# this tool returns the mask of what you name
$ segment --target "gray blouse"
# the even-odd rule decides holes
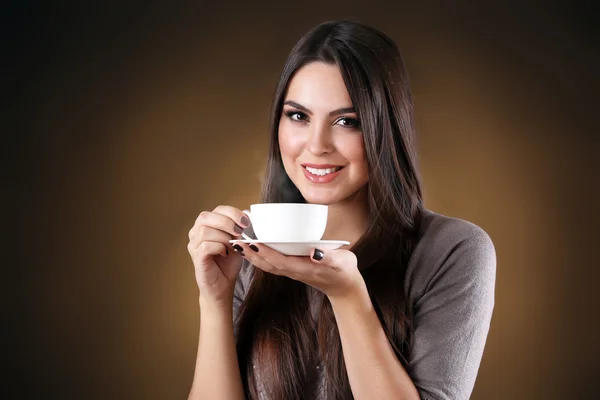
[[[496,253],[492,242],[486,231],[469,222],[428,211],[424,211],[422,223],[422,235],[416,246],[410,259],[405,278],[405,291],[413,318],[414,337],[406,369],[422,398],[428,400],[455,400],[468,399],[472,392],[488,334],[494,305],[496,266]],[[244,266],[238,277],[234,295],[234,321],[251,281],[253,266]],[[322,365],[318,365],[314,375],[314,384],[309,386],[306,398],[325,400],[324,391],[325,380]],[[313,302],[312,307],[313,315],[321,308]],[[256,366],[260,390],[260,366]]]

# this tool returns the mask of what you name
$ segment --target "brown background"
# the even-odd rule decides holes
[[[496,308],[473,399],[543,399],[592,398],[599,362],[596,341],[597,217],[598,194],[595,164],[600,153],[596,119],[598,115],[598,31],[589,6],[578,4],[503,2],[493,5],[444,2],[342,2],[335,4],[277,2],[249,4],[225,2],[181,6],[146,4],[48,6],[34,3],[13,8],[3,14],[7,72],[1,77],[9,103],[4,109],[14,128],[6,123],[8,158],[17,178],[8,180],[10,216],[14,216],[17,262],[6,266],[4,306],[9,318],[4,330],[9,352],[9,378],[2,390],[13,394],[10,398],[184,399],[191,383],[197,340],[197,292],[185,237],[198,213],[222,203],[244,208],[257,200],[268,140],[267,122],[272,92],[288,52],[303,32],[326,19],[355,18],[384,30],[397,42],[407,62],[416,100],[420,160],[427,206],[436,211],[473,221],[488,231],[496,245],[498,260]]]

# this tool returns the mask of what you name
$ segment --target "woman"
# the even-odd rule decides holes
[[[328,204],[329,212],[325,239],[350,241],[350,246],[331,251],[314,250],[312,257],[287,257],[263,245],[230,245],[251,223],[236,207],[224,206],[201,213],[190,232],[190,251],[200,292],[201,319],[197,363],[190,399],[467,399],[471,394],[482,355],[494,305],[495,252],[487,233],[471,223],[443,216],[424,209],[413,149],[414,135],[413,107],[404,64],[394,43],[383,33],[355,22],[326,22],[307,33],[293,49],[284,68],[275,95],[271,120],[271,146],[262,202]]]

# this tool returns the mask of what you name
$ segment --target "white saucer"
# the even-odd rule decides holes
[[[244,240],[241,240],[230,240],[229,242],[233,244],[240,242],[241,243],[251,244],[256,243],[265,245],[285,255],[292,256],[311,256],[311,250],[317,248],[323,250],[334,250],[342,246],[351,244],[347,241],[325,240],[302,242],[276,241]]]

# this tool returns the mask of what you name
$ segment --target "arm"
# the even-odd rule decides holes
[[[236,294],[239,290],[239,274],[242,264],[241,258],[228,249],[230,239],[237,236],[250,222],[241,211],[229,206],[219,206],[212,212],[203,211],[198,217],[189,234],[190,240],[188,247],[194,266],[196,279],[199,289],[200,323],[198,349],[194,377],[188,399],[200,399],[239,400],[244,399],[244,392],[238,364],[233,325],[233,306],[238,300]]]
[[[474,386],[486,341],[493,310],[496,267],[496,259],[494,247],[488,235],[478,227],[455,222],[439,229],[439,235],[426,243],[411,270],[411,282],[418,282],[416,295],[413,299],[413,342],[406,368],[423,399],[432,400],[465,400],[470,398]]]
[[[215,399],[240,400],[245,398],[238,365],[233,326],[232,303],[223,304],[209,301],[200,296],[200,303],[201,317],[198,349],[195,372],[192,387],[188,399]]]
[[[390,345],[369,297],[366,286],[362,285],[359,289],[342,298],[330,297],[331,302],[340,335],[345,363],[352,392],[355,399],[392,399],[396,400],[413,399],[419,399],[419,395],[409,376],[397,358]]]
[[[311,257],[299,257],[285,256],[263,245],[256,245],[257,250],[253,250],[243,245],[246,257],[254,266],[267,272],[290,277],[310,285],[325,293],[331,302],[341,338],[342,349],[353,397],[358,400],[391,400],[419,399],[414,385],[393,351],[371,302],[364,280],[357,267],[357,258],[351,251],[342,249],[325,251],[316,249]]]
[[[424,291],[416,300],[412,325],[414,326],[414,343],[410,351],[408,364],[405,371],[396,359],[365,290],[359,291],[345,298],[329,297],[336,317],[352,392],[356,399],[369,398],[419,398],[429,400],[461,400],[469,398],[473,389],[490,325],[494,302],[494,293],[496,269],[496,257],[494,247],[488,235],[475,225],[461,225],[444,238],[427,243],[423,251],[431,257],[423,258],[425,264],[417,264],[413,271],[427,277]]]

